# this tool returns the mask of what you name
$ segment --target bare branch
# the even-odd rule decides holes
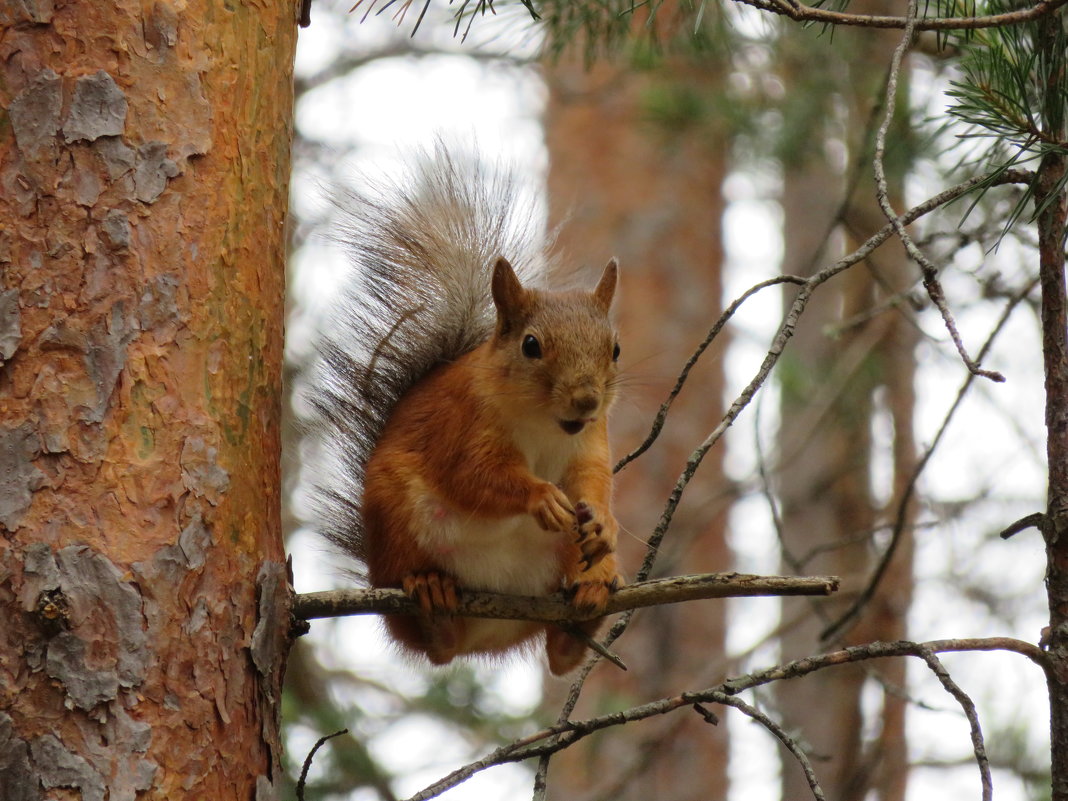
[[[304,792],[307,776],[315,755],[319,748],[329,740],[348,733],[349,729],[345,728],[328,735],[319,738],[313,746],[305,759],[295,790],[298,801],[304,801]]]
[[[909,641],[877,642],[804,658],[732,679],[722,685],[727,692],[736,693],[782,679],[797,678],[827,667],[879,658],[906,656],[921,657],[921,651],[926,650],[933,653],[983,651],[1009,651],[1025,656],[1045,671],[1049,669],[1050,660],[1046,652],[1034,644],[1008,637],[993,637],[938,640],[918,643]]]
[[[790,275],[782,275],[761,282],[751,287],[731,303],[729,307],[723,311],[702,342],[696,348],[686,363],[670,393],[659,409],[649,434],[641,444],[617,463],[613,472],[618,472],[648,449],[656,439],[662,429],[671,406],[685,384],[690,372],[706,349],[714,340],[745,301],[758,292],[766,288],[786,283],[803,284],[805,279]]]
[[[597,731],[668,713],[680,708],[703,703],[721,703],[741,709],[733,697],[740,692],[775,681],[800,677],[832,666],[882,658],[911,656],[927,660],[936,652],[1011,651],[1025,656],[1045,670],[1049,670],[1049,659],[1046,653],[1033,644],[1010,638],[982,638],[942,640],[919,643],[906,641],[873,643],[797,660],[729,680],[711,688],[695,692],[686,692],[610,714],[581,721],[563,721],[498,748],[484,758],[464,766],[410,797],[407,801],[426,801],[462,783],[475,774],[493,766],[556,753]]]
[[[811,762],[798,744],[781,726],[759,710],[734,696],[724,695],[716,698],[716,702],[733,707],[762,725],[778,739],[796,759],[803,771],[814,798],[818,801],[825,801],[825,796],[817,779]],[[694,705],[699,710],[704,710],[699,704]]]
[[[885,215],[891,222],[909,257],[919,265],[923,274],[923,284],[929,296],[941,314],[945,325],[962,359],[970,372],[997,382],[1004,382],[1004,376],[996,371],[983,370],[969,356],[958,331],[938,278],[938,269],[915,244],[896,215],[889,200],[884,161],[887,134],[895,112],[898,79],[904,56],[911,44],[915,32],[917,7],[916,0],[910,0],[904,35],[893,53],[887,85],[884,115],[876,135],[873,164],[877,188],[876,196],[880,207]]]
[[[649,539],[646,557],[636,576],[641,582],[650,574],[656,554],[686,487],[706,455],[746,407],[769,376],[793,334],[799,320],[816,288],[840,273],[865,259],[895,232],[895,225],[906,225],[984,184],[1002,184],[1028,182],[1031,173],[1014,170],[975,177],[942,192],[904,213],[871,236],[857,249],[806,279],[800,279],[800,288],[785,316],[756,374],[729,407],[718,425],[691,455],[670,496],[661,517]]]
[[[838,577],[799,577],[761,576],[733,573],[711,573],[660,579],[624,586],[610,596],[604,614],[612,614],[641,607],[709,598],[793,595],[829,595],[838,589]],[[301,620],[361,614],[416,614],[419,607],[400,589],[376,589],[337,590],[297,595],[294,602],[294,616]],[[531,620],[553,622],[590,620],[601,615],[581,612],[560,595],[540,597],[523,597],[465,590],[460,599],[457,614],[470,617]]]
[[[1014,522],[1000,532],[999,536],[1003,539],[1008,539],[1018,533],[1029,528],[1034,527],[1041,530],[1045,523],[1045,513],[1032,513]]]
[[[347,51],[324,68],[308,76],[295,76],[295,92],[298,97],[312,90],[349,75],[368,64],[387,59],[402,58],[415,59],[442,56],[461,56],[465,59],[488,63],[498,67],[522,67],[532,63],[531,59],[523,58],[501,53],[477,49],[449,50],[431,46],[422,46],[410,40],[388,42],[376,48]]]
[[[980,770],[982,786],[982,801],[991,801],[993,791],[989,765],[979,719],[974,704],[970,698],[952,679],[940,660],[929,650],[921,650],[919,655],[928,665],[948,692],[959,702],[970,724],[973,749]]]
[[[877,28],[904,29],[908,24],[908,17],[900,17],[846,13],[804,5],[794,0],[734,0],[740,3],[765,11],[787,17],[798,22],[812,22],[835,25]],[[1037,19],[1054,12],[1064,4],[1067,0],[1039,0],[1035,5],[1015,11],[992,15],[956,18],[952,17],[917,19],[914,27],[917,31],[979,29],[1018,24]]]
[[[569,623],[560,624],[560,628],[567,632],[571,636],[585,643],[590,649],[622,670],[627,672],[628,668],[620,656],[601,643],[592,636],[573,624]]]

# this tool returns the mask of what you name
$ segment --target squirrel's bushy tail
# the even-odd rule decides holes
[[[311,435],[314,442],[312,506],[318,529],[341,550],[358,558],[362,557],[361,502],[365,464],[394,406],[410,387],[436,365],[453,360],[485,341],[493,331],[494,315],[490,291],[493,264],[499,255],[509,259],[525,283],[537,284],[547,270],[545,242],[530,199],[523,200],[509,176],[489,170],[475,159],[463,160],[439,145],[433,153],[422,154],[404,179],[372,183],[368,188],[342,194],[335,200],[341,219],[336,237],[350,255],[354,269],[322,326],[305,394],[314,412]]]

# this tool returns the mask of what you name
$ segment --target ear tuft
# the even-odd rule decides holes
[[[592,294],[597,305],[607,314],[611,306],[618,280],[618,261],[613,257],[607,264],[597,285]]]

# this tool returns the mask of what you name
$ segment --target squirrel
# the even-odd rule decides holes
[[[372,587],[400,588],[419,605],[419,615],[385,615],[386,629],[401,649],[441,666],[462,655],[502,655],[544,639],[549,669],[556,676],[573,670],[585,655],[586,643],[556,624],[469,618],[453,614],[464,589],[537,596],[565,591],[576,608],[596,614],[621,582],[615,555],[618,526],[611,512],[611,470],[606,418],[615,396],[620,345],[610,314],[619,274],[616,260],[609,261],[593,291],[539,289],[548,269],[547,243],[529,230],[532,213],[509,178],[489,174],[478,162],[460,164],[442,145],[421,157],[408,180],[346,195],[338,204],[344,216],[343,239],[358,267],[358,278],[342,291],[333,323],[318,342],[319,365],[308,394],[321,422],[319,440],[335,466],[313,495],[327,538],[363,564]],[[601,617],[574,626],[592,636]]]

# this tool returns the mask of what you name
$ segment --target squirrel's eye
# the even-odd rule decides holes
[[[614,344],[612,356],[613,361],[617,361],[619,359],[621,351],[620,346],[618,342]]]
[[[523,339],[521,347],[522,352],[525,357],[533,359],[537,359],[542,357],[542,352],[540,344],[538,340],[535,336],[528,334]]]

